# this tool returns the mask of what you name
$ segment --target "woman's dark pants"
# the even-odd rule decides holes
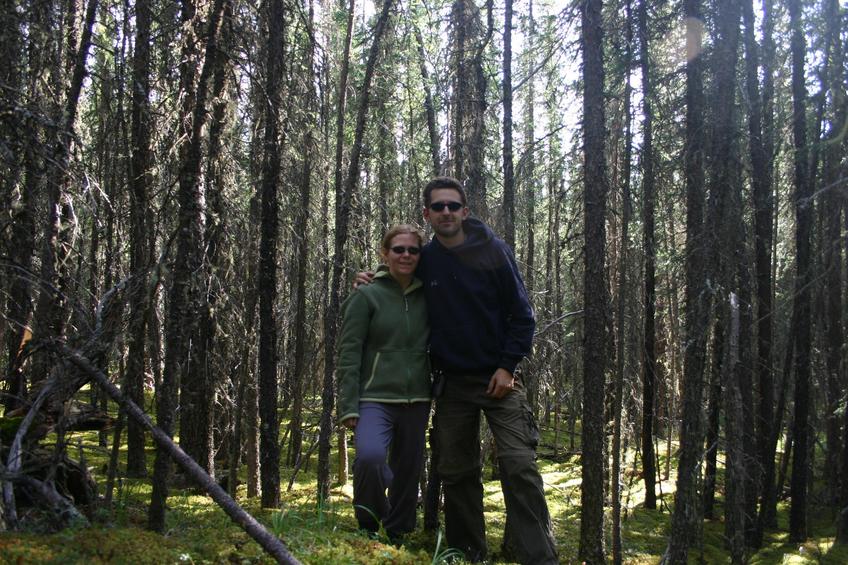
[[[360,528],[375,533],[381,523],[391,538],[415,530],[419,478],[422,469],[425,439],[425,431],[430,409],[430,402],[421,402],[398,404],[371,402],[360,402],[360,416],[355,431],[354,496],[355,514]]]

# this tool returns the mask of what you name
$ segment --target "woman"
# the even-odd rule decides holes
[[[389,230],[382,240],[381,255],[385,265],[378,270],[373,284],[361,286],[345,301],[339,349],[339,419],[343,425],[355,431],[354,500],[355,514],[360,528],[375,533],[381,521],[391,540],[415,529],[418,483],[423,461],[425,430],[430,408],[430,374],[427,347],[429,330],[422,282],[414,277],[423,241],[423,234],[412,225],[397,225]]]

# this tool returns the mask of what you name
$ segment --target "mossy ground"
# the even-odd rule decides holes
[[[117,485],[112,506],[94,509],[92,527],[72,527],[58,533],[0,532],[0,563],[271,563],[271,559],[208,498],[189,489],[172,491],[164,536],[144,530],[151,488],[148,480],[123,478]],[[281,508],[274,510],[260,509],[257,500],[246,500],[244,485],[239,487],[237,499],[249,512],[282,538],[293,553],[306,564],[423,564],[440,562],[445,555],[445,545],[439,534],[417,530],[398,548],[383,537],[371,538],[357,530],[351,503],[351,484],[335,486],[329,501],[319,505],[316,496],[315,459],[298,474],[290,492],[285,489],[292,469],[282,468],[283,487]],[[673,500],[674,468],[667,479],[662,472],[666,464],[661,456],[659,510],[645,510],[642,505],[643,491],[639,475],[630,468],[633,456],[629,454],[623,481],[623,551],[626,564],[656,564],[665,548]],[[540,463],[562,563],[577,563],[579,536],[580,462],[576,454],[556,462],[545,458],[549,451],[540,449]],[[751,564],[806,563],[848,563],[848,549],[834,545],[834,515],[832,509],[810,509],[810,540],[802,545],[790,544],[786,532],[788,505],[779,506],[780,531],[767,532],[763,549],[750,557]],[[498,481],[488,480],[485,484],[485,509],[489,545],[497,562],[504,524],[503,499]],[[720,519],[704,522],[702,545],[691,550],[690,563],[725,563],[730,559],[724,546],[723,523]],[[102,491],[105,479],[106,450],[97,446],[95,433],[76,434],[71,443],[80,443]],[[39,530],[38,511],[21,511],[31,528]],[[545,431],[542,445],[552,445],[553,435]],[[148,463],[152,468],[153,452],[151,447]],[[50,524],[44,524],[40,531],[47,531]],[[721,492],[717,507],[721,513]],[[483,478],[492,476],[488,469]]]

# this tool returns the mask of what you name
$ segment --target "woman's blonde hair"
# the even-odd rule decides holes
[[[381,251],[384,255],[388,253],[392,239],[397,235],[406,234],[414,235],[417,238],[419,247],[422,247],[424,242],[424,236],[423,231],[416,226],[411,224],[397,224],[390,228],[383,237],[381,244]]]

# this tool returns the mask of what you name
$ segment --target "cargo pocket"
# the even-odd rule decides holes
[[[528,446],[535,450],[539,444],[540,438],[540,432],[534,416],[528,405],[525,409],[525,416],[527,431],[526,438],[527,436]]]

